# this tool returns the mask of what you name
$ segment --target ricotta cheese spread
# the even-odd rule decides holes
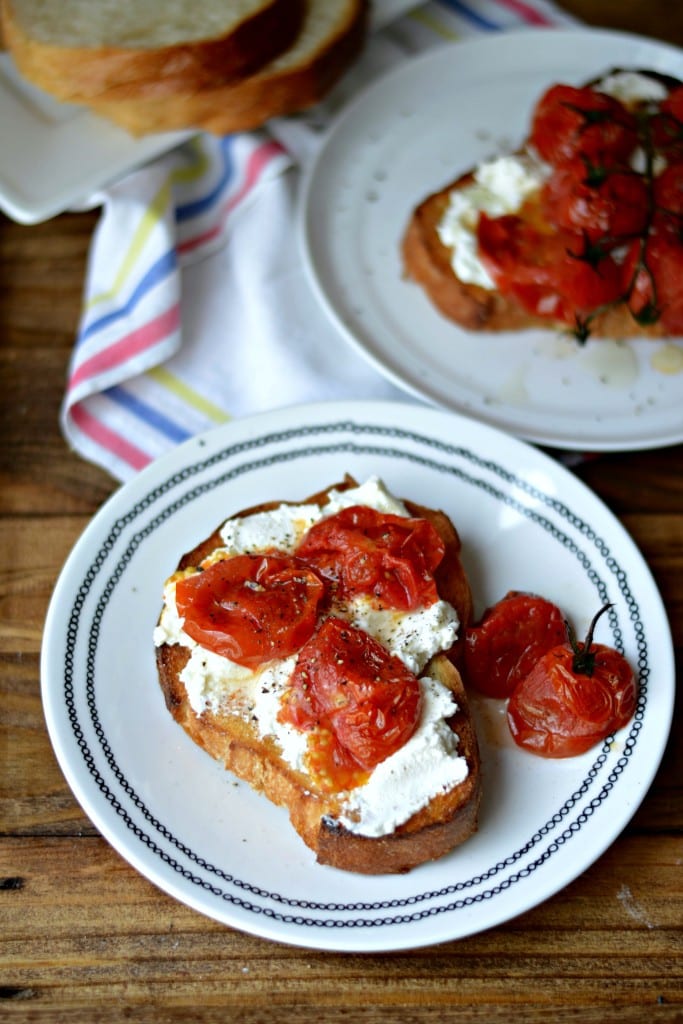
[[[611,96],[627,106],[638,103],[651,102],[658,103],[665,99],[668,93],[664,84],[657,78],[634,71],[617,71],[600,80],[594,87],[598,91]]]
[[[452,251],[452,267],[459,280],[491,290],[495,288],[494,283],[478,256],[477,229],[480,214],[484,212],[493,218],[518,212],[527,197],[542,186],[548,174],[548,168],[529,151],[522,154],[503,156],[482,164],[475,170],[472,184],[453,190],[437,230],[441,242]]]
[[[405,805],[409,805],[413,814],[428,804],[433,795],[441,791],[447,791],[467,778],[468,768],[465,759],[458,756],[458,738],[445,719],[455,711],[451,693],[435,679],[425,677],[420,680],[422,700],[421,720],[416,731],[403,747],[376,767],[366,784],[351,791],[339,819],[342,825],[350,831],[373,837],[389,834],[406,820]],[[425,780],[429,780],[429,786],[425,786]]]
[[[517,213],[526,199],[544,184],[551,169],[528,148],[520,153],[502,156],[480,164],[474,172],[472,183],[462,188],[456,188],[450,194],[448,204],[437,227],[437,232],[442,244],[452,250],[451,263],[456,276],[463,282],[478,285],[488,290],[495,290],[495,284],[478,256],[477,227],[481,212],[496,217]],[[642,102],[660,102],[668,93],[661,82],[649,76],[631,71],[619,71],[608,75],[592,88],[616,98],[626,105]],[[659,174],[663,168],[660,160],[654,170]],[[639,157],[637,153],[634,159],[637,165]]]
[[[420,724],[407,743],[374,769],[367,783],[350,791],[343,804],[343,825],[355,833],[372,836],[388,834],[437,795],[467,777],[467,761],[457,755],[458,739],[446,722],[458,709],[451,693],[440,681],[424,676],[420,681],[422,696]],[[296,769],[304,769],[308,733],[277,720],[282,698],[296,663],[296,656],[269,662],[252,670],[201,647],[185,633],[175,602],[175,582],[186,573],[179,572],[164,587],[164,607],[154,634],[155,645],[178,644],[190,650],[190,658],[179,676],[195,714],[225,710],[250,718],[262,737],[272,736],[281,748],[283,758]],[[224,546],[211,556],[217,558],[273,549],[291,554],[312,524],[351,505],[363,504],[386,513],[409,516],[405,505],[391,494],[376,476],[347,491],[330,491],[328,504],[279,505],[276,509],[226,521],[220,532]],[[378,608],[365,596],[344,602],[334,602],[329,612],[364,630],[400,659],[418,677],[434,654],[450,647],[456,639],[459,622],[454,607],[442,600],[410,612]]]

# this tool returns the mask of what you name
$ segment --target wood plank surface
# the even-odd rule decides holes
[[[171,899],[136,872],[102,839],[74,799],[57,764],[45,728],[40,697],[39,660],[44,618],[53,585],[71,548],[93,514],[118,486],[107,474],[68,451],[58,424],[68,361],[77,327],[87,252],[98,213],[67,214],[28,229],[0,217],[0,696],[0,1020],[99,1022],[119,1021],[280,1022],[486,1022],[672,1024],[683,1021],[681,864],[683,860],[683,731],[678,713],[661,768],[648,795],[623,834],[586,873],[545,903],[500,927],[438,947],[391,954],[344,955],[302,950],[249,936],[213,922]],[[613,453],[579,465],[574,471],[607,503],[639,545],[663,596],[675,641],[679,679],[683,662],[683,445],[654,451]],[[625,29],[683,45],[683,4],[660,0],[567,0],[562,6],[592,24]]]

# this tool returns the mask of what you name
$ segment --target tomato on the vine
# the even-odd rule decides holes
[[[647,239],[633,242],[628,250],[623,266],[624,290],[628,297],[628,304],[635,318],[645,324],[659,321],[667,331],[679,335],[683,333],[683,239],[676,224],[668,218],[656,218],[653,228]]]
[[[383,513],[366,506],[352,506],[319,521],[306,533],[296,553],[336,584],[338,596],[348,598],[362,594],[373,595],[385,606],[405,610],[431,604],[439,598],[433,573],[445,555],[445,545],[434,527],[427,520]]]
[[[581,754],[625,725],[633,715],[637,702],[637,685],[634,673],[626,658],[612,647],[593,643],[593,631],[598,618],[610,605],[605,605],[593,619],[585,641],[581,643],[571,634],[567,641],[544,654],[525,677],[516,686],[508,701],[507,716],[512,736],[517,744],[530,752],[549,758],[563,758]]]
[[[540,231],[519,216],[509,215],[494,218],[481,214],[477,230],[479,256],[500,293],[514,296],[524,309],[534,315],[571,324],[578,318],[619,299],[622,293],[622,272],[609,254],[592,254],[587,250],[586,239],[580,234],[558,229],[551,233]]]
[[[656,217],[669,216],[678,222],[679,229],[683,229],[683,172],[683,162],[669,164],[654,180],[653,187],[654,204]]]
[[[668,160],[683,158],[683,86],[672,90],[659,106],[659,110],[652,118],[650,126],[650,134],[653,146],[658,151]]]
[[[547,650],[563,642],[566,635],[563,613],[555,604],[538,595],[511,590],[499,601],[485,611],[479,622],[465,631],[464,667],[466,682],[488,697],[505,698]]]
[[[358,769],[370,770],[405,744],[415,730],[420,715],[421,697],[419,682],[398,657],[391,654],[375,639],[341,619],[330,617],[325,620],[316,634],[301,650],[279,717],[302,730],[311,732],[309,743],[309,769],[333,788],[343,787]]]
[[[672,116],[679,124],[683,125],[683,84],[672,89],[664,100],[660,103],[660,110]]]
[[[555,169],[543,187],[543,202],[549,221],[569,230],[583,234],[592,242],[613,246],[621,239],[639,234],[645,229],[648,217],[649,193],[644,178],[629,169],[593,167],[588,162],[578,158]]]
[[[557,84],[549,88],[536,105],[532,122],[531,141],[541,158],[553,165],[565,162],[579,155],[606,166],[626,162],[638,143],[637,121],[617,99],[589,88]]]
[[[319,607],[325,593],[325,583],[315,570],[294,557],[274,555],[238,555],[214,562],[201,571],[177,580],[175,591],[177,610],[184,620],[183,630],[202,646],[239,664],[252,668],[273,659],[286,657],[296,652],[312,635],[317,622]]]

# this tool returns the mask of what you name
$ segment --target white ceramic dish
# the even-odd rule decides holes
[[[27,224],[43,221],[67,209],[81,205],[98,189],[121,175],[171,149],[189,136],[188,132],[163,133],[136,139],[117,127],[79,107],[62,104],[28,83],[18,75],[9,56],[3,53],[0,57],[0,121],[4,138],[11,141],[0,147],[0,209],[16,221]]]
[[[67,780],[86,813],[122,856],[167,893],[210,917],[247,932],[296,945],[348,951],[390,950],[442,942],[495,926],[541,902],[576,878],[610,845],[638,807],[659,765],[670,727],[674,692],[673,646],[661,600],[644,561],[625,531],[599,500],[559,464],[524,443],[450,413],[401,403],[334,403],[292,408],[228,424],[173,451],[119,490],[95,517],[71,553],[54,591],[45,628],[41,670],[44,708],[51,740]],[[339,479],[347,470],[361,479],[377,472],[395,492],[446,509],[459,527],[479,611],[513,587],[535,590],[561,602],[580,632],[605,599],[615,602],[611,620],[601,625],[599,639],[620,646],[640,672],[641,695],[636,717],[615,739],[579,758],[556,762],[535,758],[512,745],[497,702],[475,701],[483,761],[484,791],[479,832],[453,854],[404,876],[362,877],[319,866],[290,826],[286,815],[225,772],[186,737],[167,712],[157,680],[152,640],[164,580],[181,556],[232,512],[269,498],[299,499]]]
[[[614,66],[648,67],[683,77],[683,52],[665,44],[615,32],[564,29],[498,34],[446,45],[406,63],[369,88],[341,117],[324,144],[309,176],[302,209],[301,236],[305,263],[319,299],[344,336],[383,373],[400,386],[436,404],[465,413],[524,438],[562,448],[610,450],[658,447],[683,440],[680,394],[683,381],[683,341],[589,341],[584,347],[554,332],[530,331],[518,334],[468,334],[437,314],[419,287],[403,278],[398,245],[412,209],[419,201],[486,157],[514,149],[526,137],[532,105],[551,82],[580,83]]]

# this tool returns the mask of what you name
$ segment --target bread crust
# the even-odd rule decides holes
[[[304,110],[321,101],[360,53],[366,36],[368,13],[367,0],[350,0],[332,33],[320,41],[319,45],[296,61],[283,54],[255,73],[230,83],[198,88],[179,87],[170,98],[162,85],[156,89],[152,85],[143,92],[123,86],[108,90],[93,99],[90,104],[96,112],[113,121],[134,135],[194,127],[217,135],[256,128],[269,119]]]
[[[335,820],[339,812],[339,797],[317,787],[313,780],[284,761],[274,741],[261,737],[250,719],[238,713],[204,711],[199,717],[191,706],[180,675],[191,653],[179,645],[163,645],[155,649],[158,674],[167,708],[191,739],[228,769],[274,803],[287,809],[293,826],[320,863],[353,872],[369,874],[402,873],[448,852],[476,832],[481,790],[481,765],[476,733],[461,676],[450,657],[438,653],[424,670],[452,690],[459,709],[449,723],[459,737],[458,753],[465,758],[469,769],[466,779],[446,793],[438,795],[389,835],[373,838],[355,835]],[[454,604],[463,624],[471,620],[472,600],[468,581],[460,559],[460,539],[446,514],[406,501],[410,514],[428,517],[447,544],[447,552],[437,577],[440,595]],[[194,566],[222,543],[218,530],[181,558],[178,569]],[[279,506],[277,501],[240,511],[237,517]],[[323,504],[327,498],[326,491],[305,500]],[[355,482],[348,477],[338,488],[353,486]]]
[[[125,95],[140,96],[147,90],[158,97],[172,95],[179,89],[191,90],[236,81],[262,68],[291,45],[300,30],[305,12],[305,0],[264,0],[261,7],[220,36],[163,46],[66,46],[49,43],[34,37],[24,28],[11,0],[2,0],[2,19],[4,40],[21,73],[30,81],[64,101],[89,104],[100,95],[119,90]]]

